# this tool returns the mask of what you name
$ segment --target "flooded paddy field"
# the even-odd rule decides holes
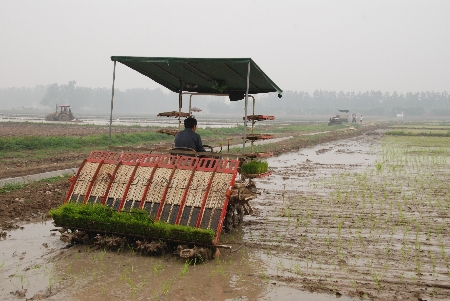
[[[321,146],[299,152],[298,156],[287,154],[273,159],[276,170],[273,179],[264,181],[268,188],[262,193],[258,203],[258,217],[250,218],[245,228],[245,238],[249,247],[260,250],[259,255],[268,265],[266,276],[270,279],[278,279],[292,286],[315,291],[332,292],[358,298],[376,300],[450,300],[450,231],[449,209],[450,205],[448,180],[450,174],[448,138],[408,137],[386,137],[381,140],[375,135]]]
[[[74,121],[63,122],[59,121],[46,121],[45,116],[39,115],[23,115],[1,114],[0,112],[0,122],[13,122],[43,124],[67,124],[65,125],[73,124],[92,125],[109,126],[110,122],[110,116],[86,116]],[[112,122],[112,126],[130,126],[153,127],[178,127],[179,122],[177,118],[149,116],[143,117],[120,117],[114,116]],[[198,125],[199,128],[230,128],[235,127],[239,124],[242,124],[242,118],[202,118],[202,116],[197,114],[197,118],[202,121]],[[184,118],[181,119],[181,120],[182,127]]]
[[[385,136],[379,131],[352,138],[325,143],[267,159],[274,175],[255,181],[261,193],[257,199],[251,201],[255,211],[253,216],[245,216],[242,228],[221,236],[221,243],[233,246],[234,253],[222,248],[220,257],[202,264],[187,263],[168,254],[161,257],[142,256],[126,246],[118,251],[109,251],[86,245],[68,245],[60,241],[50,222],[38,217],[20,225],[23,229],[2,229],[6,234],[0,240],[0,300],[93,300],[227,300],[389,300],[450,300],[450,263],[449,174],[449,138],[435,137],[403,137]]]

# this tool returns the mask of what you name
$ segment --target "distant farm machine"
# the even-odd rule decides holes
[[[341,114],[338,114],[335,116],[330,117],[329,120],[328,125],[330,126],[336,124],[342,124],[343,122],[348,123],[348,115],[349,110],[339,110],[339,112],[348,114],[341,116]]]
[[[111,236],[122,237],[148,253],[158,253],[164,247],[184,258],[210,257],[218,247],[231,247],[218,244],[221,230],[230,231],[242,223],[244,215],[252,214],[253,210],[249,202],[258,195],[253,179],[270,175],[267,164],[258,159],[272,154],[253,152],[253,143],[258,140],[274,138],[269,134],[255,134],[253,130],[256,121],[273,120],[275,116],[255,115],[255,98],[249,94],[278,92],[280,98],[282,91],[251,59],[210,59],[119,57],[110,57],[114,64],[114,75],[116,62],[126,65],[179,94],[179,111],[163,112],[159,116],[178,117],[178,130],[181,129],[181,117],[191,116],[191,99],[188,113],[181,112],[183,95],[205,95],[228,96],[231,101],[245,100],[243,151],[240,155],[221,152],[198,153],[188,149],[171,148],[162,150],[158,149],[136,152],[126,148],[108,152],[94,151],[83,162],[72,180],[63,208],[52,211],[56,225],[70,229],[61,236],[64,241],[76,241]],[[249,97],[253,98],[253,115],[247,115]],[[114,81],[111,105],[110,127],[112,123],[112,107],[114,92]],[[251,133],[247,133],[247,121],[251,121]],[[91,209],[100,211],[87,217]],[[163,133],[175,135],[177,131],[171,130]],[[250,153],[244,146],[250,141]],[[76,210],[85,210],[81,214]]]
[[[61,121],[65,122],[70,121],[75,119],[75,117],[72,113],[70,106],[71,105],[56,105],[56,109],[54,113],[52,113],[48,114],[45,118],[46,121]]]

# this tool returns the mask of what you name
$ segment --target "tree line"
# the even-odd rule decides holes
[[[446,91],[440,92],[429,91],[401,93],[376,91],[352,92],[317,90],[312,93],[301,91],[285,91],[281,100],[275,93],[256,95],[257,114],[308,115],[332,115],[339,114],[338,110],[348,110],[353,113],[381,116],[394,116],[399,113],[403,112],[405,116],[450,116],[450,96]],[[59,84],[55,83],[47,86],[40,85],[33,88],[6,88],[0,89],[0,109],[9,110],[13,109],[48,110],[58,104],[67,104],[72,106],[74,113],[87,114],[105,114],[109,112],[111,99],[111,88],[94,88],[77,86],[75,80],[65,84]],[[146,115],[166,111],[178,110],[178,95],[174,93],[164,93],[160,88],[154,89],[143,88],[139,89],[115,90],[114,103],[114,114],[135,114]],[[192,106],[198,107],[207,113],[243,113],[243,101],[231,102],[225,97],[214,97],[194,97]],[[185,96],[183,111],[187,111],[189,98]],[[251,112],[251,98],[249,104],[249,112]]]
[[[408,116],[423,116],[427,115],[440,116],[450,116],[450,96],[446,91],[440,92],[429,91],[417,92],[399,93],[395,91],[393,93],[378,91],[354,92],[341,92],[322,90],[317,90],[310,94],[308,92],[286,91],[283,96],[284,101],[279,101],[281,108],[279,109],[287,113],[304,115],[327,114],[341,110],[350,110],[350,112],[361,113],[366,115],[393,116],[402,112]],[[274,94],[261,97],[267,101],[264,103],[272,108],[276,107],[277,101]]]

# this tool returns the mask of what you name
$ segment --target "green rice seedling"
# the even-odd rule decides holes
[[[196,242],[206,244],[211,244],[215,235],[214,231],[207,229],[202,229],[154,221],[145,210],[139,210],[135,209],[129,212],[119,212],[105,206],[96,204],[93,205],[89,204],[84,205],[80,204],[69,203],[51,210],[50,213],[58,226],[63,226],[67,228],[79,228],[84,229],[87,224],[93,224],[93,230],[104,231],[115,231],[122,233],[133,235],[149,235],[163,239],[176,239],[189,242]]]
[[[338,224],[337,229],[337,231],[338,241],[341,237],[341,231],[343,223],[342,219]]]
[[[415,266],[415,268],[417,275],[421,275],[422,266],[421,257],[420,259],[420,255],[419,253],[415,253],[417,254],[414,260]]]
[[[444,244],[440,244],[442,258],[443,258],[445,262],[447,259],[445,248],[445,245]]]
[[[260,272],[259,277],[263,279],[264,281],[268,282],[269,280],[269,278],[267,274],[263,272]]]
[[[374,269],[371,274],[372,278],[374,281],[377,287],[378,292],[381,288],[380,282],[380,278],[378,274]]]
[[[277,275],[278,273],[279,269],[284,275],[284,265],[282,260],[280,259],[277,264],[276,267]]]
[[[49,273],[48,282],[48,287],[50,292],[51,292],[54,282],[54,278],[52,273]]]
[[[157,262],[152,268],[153,275],[155,275],[156,276],[163,268],[162,264],[159,262]]]
[[[181,271],[180,270],[179,277],[181,277],[187,275],[189,271],[189,265],[191,264],[192,260],[186,260]]]
[[[19,280],[21,284],[21,288],[23,289],[24,281],[25,283],[25,278],[23,274],[15,274],[15,278],[16,276]]]
[[[246,163],[241,166],[241,170],[243,174],[262,174],[268,172],[268,163],[263,161],[253,160],[253,161]]]
[[[431,250],[428,251],[428,252],[432,266],[432,270],[434,274],[436,272],[436,268],[435,257],[433,255]]]
[[[225,275],[224,264],[225,266],[225,261],[219,258],[218,257],[215,261],[216,265],[212,270],[211,268],[211,275],[219,274],[221,275]]]
[[[382,171],[382,166],[383,168],[382,163],[378,162],[377,163],[376,161],[375,166],[377,171],[380,172]]]

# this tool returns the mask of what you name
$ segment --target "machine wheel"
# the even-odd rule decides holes
[[[237,227],[242,223],[244,214],[244,209],[242,205],[238,204],[234,205],[230,205],[228,206],[226,215],[224,221],[225,232],[227,233],[231,231],[232,229]]]
[[[54,115],[52,114],[50,114],[46,116],[45,119],[47,121],[54,121]]]
[[[238,204],[236,206],[236,213],[235,222],[237,219],[237,224],[235,224],[235,227],[238,227],[243,221],[244,213],[244,209],[242,205]]]
[[[69,116],[66,114],[62,114],[59,116],[59,120],[62,121],[69,121]]]
[[[234,225],[234,205],[229,204],[227,210],[226,215],[224,220],[224,224],[225,232],[227,233],[231,231],[233,229]]]
[[[238,213],[237,209],[239,206],[239,204],[235,204],[237,205],[233,206],[232,216],[233,218],[233,227],[235,227],[235,228],[239,226],[240,222],[240,217]]]

